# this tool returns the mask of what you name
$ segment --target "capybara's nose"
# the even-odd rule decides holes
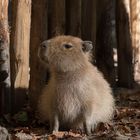
[[[40,46],[42,48],[47,48],[47,41],[45,41],[41,43]]]

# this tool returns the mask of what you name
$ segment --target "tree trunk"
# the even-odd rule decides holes
[[[8,0],[4,0],[6,1],[0,1],[0,115],[4,113],[12,112],[11,111],[11,102],[10,85],[11,87],[10,78],[10,67],[9,50],[9,35],[8,18]]]
[[[82,9],[81,16],[82,14],[81,21],[82,21],[81,24],[81,36],[83,40],[89,40],[93,42],[93,48],[94,46],[93,50],[92,55],[93,53],[93,58],[92,62],[95,63],[95,58],[94,60],[95,52],[95,48],[96,44],[95,46],[96,38],[96,0],[83,0],[82,3],[82,7],[81,11]]]
[[[58,35],[65,34],[65,0],[49,0],[48,3],[48,37],[50,38]]]
[[[133,86],[133,72],[132,55],[132,45],[130,29],[130,15],[129,0],[116,0],[116,30],[117,38],[118,56],[118,85],[123,87],[132,88]]]
[[[136,82],[140,82],[140,40],[139,42],[140,38],[140,26],[139,28],[140,22],[140,13],[139,15],[140,7],[140,0],[130,0],[130,5],[131,21],[131,29],[132,41],[133,51],[133,55],[134,71],[134,78]]]
[[[83,0],[82,3],[82,24],[81,22],[82,26],[82,38],[85,40],[89,40],[93,41],[93,45],[95,44],[96,38],[96,0]]]
[[[136,6],[137,12],[136,10],[137,15],[136,30],[137,31],[136,34],[136,49],[137,53],[135,57],[136,57],[136,59],[135,63],[136,61],[135,66],[135,80],[139,82],[140,84],[140,0],[138,0],[137,3],[137,8]]]
[[[15,111],[21,108],[25,103],[27,98],[26,96],[29,83],[29,49],[30,33],[30,29],[31,11],[31,0],[15,0],[13,1],[12,2],[12,11],[13,13],[12,18],[11,37],[11,51],[10,49],[11,55],[11,79],[12,91],[14,95],[13,107],[14,111]]]
[[[102,73],[103,73],[106,80],[110,83],[112,87],[114,87],[116,82],[115,79],[115,72],[113,56],[113,52],[114,42],[113,40],[114,36],[112,35],[113,33],[114,28],[113,21],[115,21],[115,4],[113,0],[103,0],[102,2],[98,1],[97,4],[97,30],[96,49],[96,62],[97,66]]]
[[[80,37],[81,35],[81,0],[66,0],[66,34]]]
[[[36,108],[38,97],[41,91],[42,85],[44,85],[46,76],[46,72],[45,68],[41,65],[38,57],[38,49],[40,45],[41,42],[47,39],[47,20],[48,22],[47,15],[47,9],[48,3],[47,5],[47,0],[40,0],[42,1],[36,0],[32,0],[32,5],[31,30],[30,48],[30,90],[29,94],[30,99],[30,103],[33,108]]]

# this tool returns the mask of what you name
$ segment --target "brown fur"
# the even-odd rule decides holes
[[[79,38],[68,36],[59,36],[52,39],[43,42],[39,51],[39,55],[44,64],[49,66],[51,77],[48,84],[44,88],[41,95],[38,107],[41,119],[45,121],[49,121],[53,131],[58,131],[60,126],[71,128],[72,127],[79,126],[84,127],[85,131],[89,133],[93,130],[95,125],[99,122],[104,122],[108,121],[111,117],[113,113],[114,107],[114,100],[111,94],[111,89],[109,85],[103,77],[101,73],[89,62],[90,56],[89,50],[84,52],[82,48],[88,46],[82,45],[85,43]],[[68,49],[63,46],[66,44],[72,45],[74,47]],[[92,45],[87,43],[86,45]]]

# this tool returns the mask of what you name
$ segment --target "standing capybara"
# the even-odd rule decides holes
[[[39,50],[39,56],[42,61],[44,65],[49,66],[51,77],[48,83],[44,88],[41,95],[38,106],[39,113],[42,120],[50,122],[50,126],[52,131],[58,131],[60,127],[69,128],[76,127],[83,127],[85,131],[89,134],[93,130],[95,125],[100,122],[104,122],[108,121],[111,117],[113,113],[114,107],[114,100],[111,94],[111,89],[109,85],[95,66],[92,65],[89,60],[90,58],[90,51],[93,47],[91,41],[83,41],[79,38],[71,36],[59,36],[43,42]]]

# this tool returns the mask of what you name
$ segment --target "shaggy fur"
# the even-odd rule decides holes
[[[78,38],[70,36],[59,36],[52,39],[45,41],[41,44],[41,48],[39,50],[39,55],[44,64],[49,66],[51,77],[48,83],[44,88],[42,92],[38,106],[39,111],[41,119],[45,121],[49,121],[52,131],[58,131],[60,126],[69,128],[77,126],[84,127],[85,131],[90,134],[93,129],[95,125],[99,122],[104,122],[108,121],[111,117],[113,113],[114,107],[114,100],[111,94],[111,89],[109,85],[95,66],[94,66],[89,62],[90,57],[89,53],[92,45],[90,42],[85,42]],[[67,45],[73,46],[69,48],[64,47]]]

